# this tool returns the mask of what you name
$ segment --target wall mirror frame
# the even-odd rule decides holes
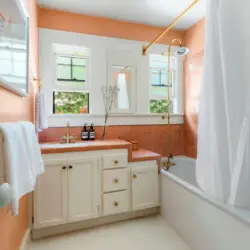
[[[136,106],[135,102],[137,89],[137,63],[132,50],[127,50],[129,51],[117,50],[113,49],[108,51],[107,80],[108,84],[117,85],[119,91],[116,99],[111,110],[111,114],[134,114],[136,110]]]
[[[21,96],[28,96],[29,92],[29,33],[30,19],[22,0],[1,0],[0,3],[0,86],[1,86]]]

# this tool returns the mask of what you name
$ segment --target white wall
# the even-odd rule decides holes
[[[136,79],[135,108],[135,113],[132,115],[112,115],[109,120],[109,125],[165,124],[166,120],[161,119],[161,114],[153,115],[149,113],[149,95],[150,91],[149,72],[149,56],[141,56],[143,42],[104,37],[67,32],[44,29],[40,29],[39,37],[40,55],[39,54],[40,62],[40,77],[42,80],[42,89],[46,94],[46,99],[49,127],[57,127],[64,126],[69,118],[73,126],[80,126],[85,122],[93,122],[97,125],[103,125],[103,107],[101,91],[100,92],[101,85],[107,83],[107,78],[109,55],[113,51],[121,51],[134,56],[130,58],[136,66]],[[90,115],[52,115],[52,97],[53,85],[55,77],[55,68],[53,48],[53,44],[58,44],[83,47],[87,47],[91,50],[90,71]],[[171,123],[176,124],[183,123],[183,80],[178,81],[179,87],[180,104],[177,109],[177,114],[173,115]],[[168,46],[156,44],[149,49],[149,53],[155,54],[159,54],[167,50]],[[182,69],[183,62],[181,60],[178,65]]]

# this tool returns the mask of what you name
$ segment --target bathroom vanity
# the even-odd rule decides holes
[[[33,238],[38,238],[50,235],[103,224],[116,221],[138,217],[147,215],[157,213],[159,204],[158,164],[160,159],[160,155],[144,150],[141,150],[132,152],[132,147],[131,143],[125,141],[115,140],[113,141],[98,141],[65,145],[57,144],[45,144],[41,145],[41,149],[45,165],[45,173],[38,179],[36,188],[34,194],[34,205]]]

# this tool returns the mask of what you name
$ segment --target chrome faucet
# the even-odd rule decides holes
[[[67,144],[74,143],[75,141],[75,137],[71,136],[70,133],[70,122],[67,122],[66,131],[66,136],[61,137],[61,143],[63,144]]]

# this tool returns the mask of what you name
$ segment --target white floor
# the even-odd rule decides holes
[[[158,216],[141,219],[133,220],[99,227],[83,231],[45,239],[31,243],[30,250],[86,250],[111,250],[109,249],[121,250],[192,250],[188,246],[172,228],[168,224],[162,217]]]

